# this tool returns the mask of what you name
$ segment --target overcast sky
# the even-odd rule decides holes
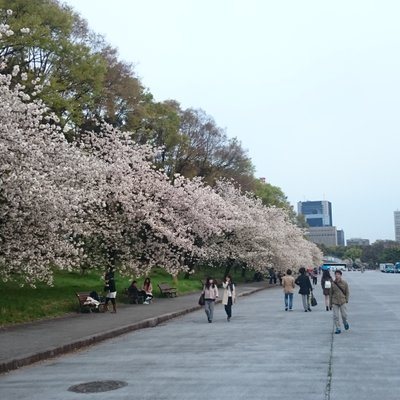
[[[345,231],[345,238],[394,239],[394,211],[400,208],[400,134],[400,1],[338,0],[334,1],[316,0],[145,0],[67,0],[69,4],[87,20],[92,30],[105,36],[108,42],[118,49],[122,60],[132,62],[138,75],[158,101],[176,99],[183,108],[202,108],[232,137],[238,137],[256,166],[256,175],[281,188],[297,211],[297,201],[327,200],[332,202],[334,226]]]

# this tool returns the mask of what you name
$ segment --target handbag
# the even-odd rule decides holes
[[[200,306],[204,306],[205,304],[205,297],[203,292],[200,296],[198,303]]]
[[[317,305],[318,304],[316,299],[313,294],[312,292],[311,295],[311,306],[313,306],[313,307]]]

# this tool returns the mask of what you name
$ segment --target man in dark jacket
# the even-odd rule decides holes
[[[333,316],[334,322],[336,327],[335,334],[341,334],[341,328],[339,314],[340,312],[342,319],[345,330],[349,330],[349,325],[347,319],[347,309],[346,305],[349,300],[349,287],[346,281],[342,280],[342,272],[339,270],[335,270],[335,279],[330,289],[330,303],[332,307],[333,311]]]
[[[303,267],[298,270],[300,274],[295,281],[295,282],[299,287],[300,285],[299,294],[303,295],[302,296],[302,300],[305,313],[307,311],[311,312],[310,301],[310,294],[312,291],[312,287],[311,282],[308,276],[304,267]]]

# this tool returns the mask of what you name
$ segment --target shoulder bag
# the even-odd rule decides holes
[[[204,306],[205,304],[205,297],[203,292],[200,296],[198,303],[200,306]]]
[[[311,292],[311,306],[313,306],[313,307],[317,305],[318,304],[316,299],[313,294],[313,292]]]
[[[344,290],[334,281],[332,282],[340,289],[342,293],[346,296],[346,294]]]

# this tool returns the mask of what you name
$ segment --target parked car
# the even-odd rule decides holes
[[[396,262],[395,266],[394,269],[395,267],[395,272],[398,273],[400,273],[400,262]]]
[[[396,271],[395,267],[392,263],[391,265],[387,264],[386,269],[386,273],[395,273]]]
[[[394,273],[395,271],[395,265],[392,263],[380,263],[380,271],[386,273]]]

